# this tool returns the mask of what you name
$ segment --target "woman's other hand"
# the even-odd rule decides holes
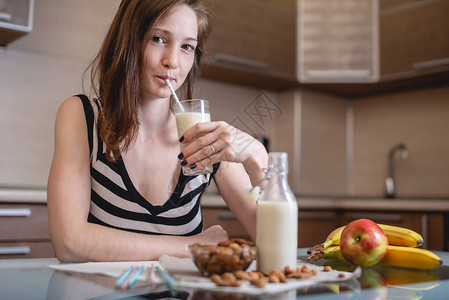
[[[195,240],[195,242],[202,243],[220,243],[218,242],[229,240],[228,233],[219,225],[213,225],[202,232],[194,236]]]

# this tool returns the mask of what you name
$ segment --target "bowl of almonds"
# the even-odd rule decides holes
[[[201,273],[205,276],[209,276],[213,274],[222,274],[228,272],[245,271],[256,257],[256,251],[254,243],[238,238],[234,238],[234,239],[223,241],[217,244],[200,244],[196,243],[189,246],[191,256],[195,264]]]

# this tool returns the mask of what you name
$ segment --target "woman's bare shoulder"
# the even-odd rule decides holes
[[[78,123],[85,123],[84,114],[84,110],[82,102],[80,98],[74,96],[69,98],[68,98],[62,102],[58,110],[56,118],[56,127],[59,124],[65,124],[69,123],[73,126],[73,122]]]
[[[77,111],[81,111],[83,108],[82,102],[80,98],[76,96],[72,96],[64,100],[61,104],[58,110],[58,114],[68,114],[73,113]]]
[[[61,140],[66,141],[70,138],[75,139],[79,141],[80,139],[85,140],[87,133],[85,133],[86,129],[86,120],[83,106],[82,102],[79,98],[74,96],[66,99],[61,104],[59,108],[56,116],[55,129],[55,136],[56,140]]]

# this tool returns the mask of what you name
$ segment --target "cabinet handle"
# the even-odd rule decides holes
[[[32,251],[31,250],[29,246],[19,246],[15,247],[0,247],[0,255],[19,254],[28,254]]]
[[[269,68],[269,64],[265,62],[235,56],[224,54],[218,53],[214,55],[214,62],[219,63],[221,63],[243,67],[260,70],[266,70]]]
[[[427,214],[423,214],[421,218],[421,231],[424,243],[423,244],[422,248],[427,249],[428,243],[427,245],[428,235],[428,216]]]
[[[10,22],[8,21],[10,21],[12,16],[11,15],[11,14],[3,12],[0,12],[0,21]]]
[[[434,60],[426,61],[415,63],[413,65],[414,69],[416,70],[435,69],[433,68],[446,67],[446,69],[449,65],[449,57],[445,58],[443,58]]]
[[[31,209],[27,208],[22,208],[24,209],[0,209],[0,217],[24,217],[31,216]]]
[[[236,219],[235,215],[231,212],[221,212],[219,213],[218,214],[218,218],[221,219]]]
[[[370,70],[366,70],[363,69],[359,70],[311,70],[307,71],[307,77],[311,79],[332,79],[339,78],[350,79],[369,78],[372,76]]]

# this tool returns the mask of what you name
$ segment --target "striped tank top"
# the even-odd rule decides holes
[[[180,235],[185,236],[199,234],[203,229],[203,224],[200,203],[200,199],[220,165],[215,163],[212,174],[193,176],[184,176],[181,171],[177,184],[167,202],[160,206],[153,205],[140,195],[131,181],[121,156],[116,162],[112,163],[106,159],[105,146],[99,135],[97,128],[97,120],[101,105],[98,101],[91,101],[84,95],[76,95],[81,99],[86,117],[90,154],[91,194],[90,210],[88,217],[89,222],[109,227],[133,232],[156,235]]]

